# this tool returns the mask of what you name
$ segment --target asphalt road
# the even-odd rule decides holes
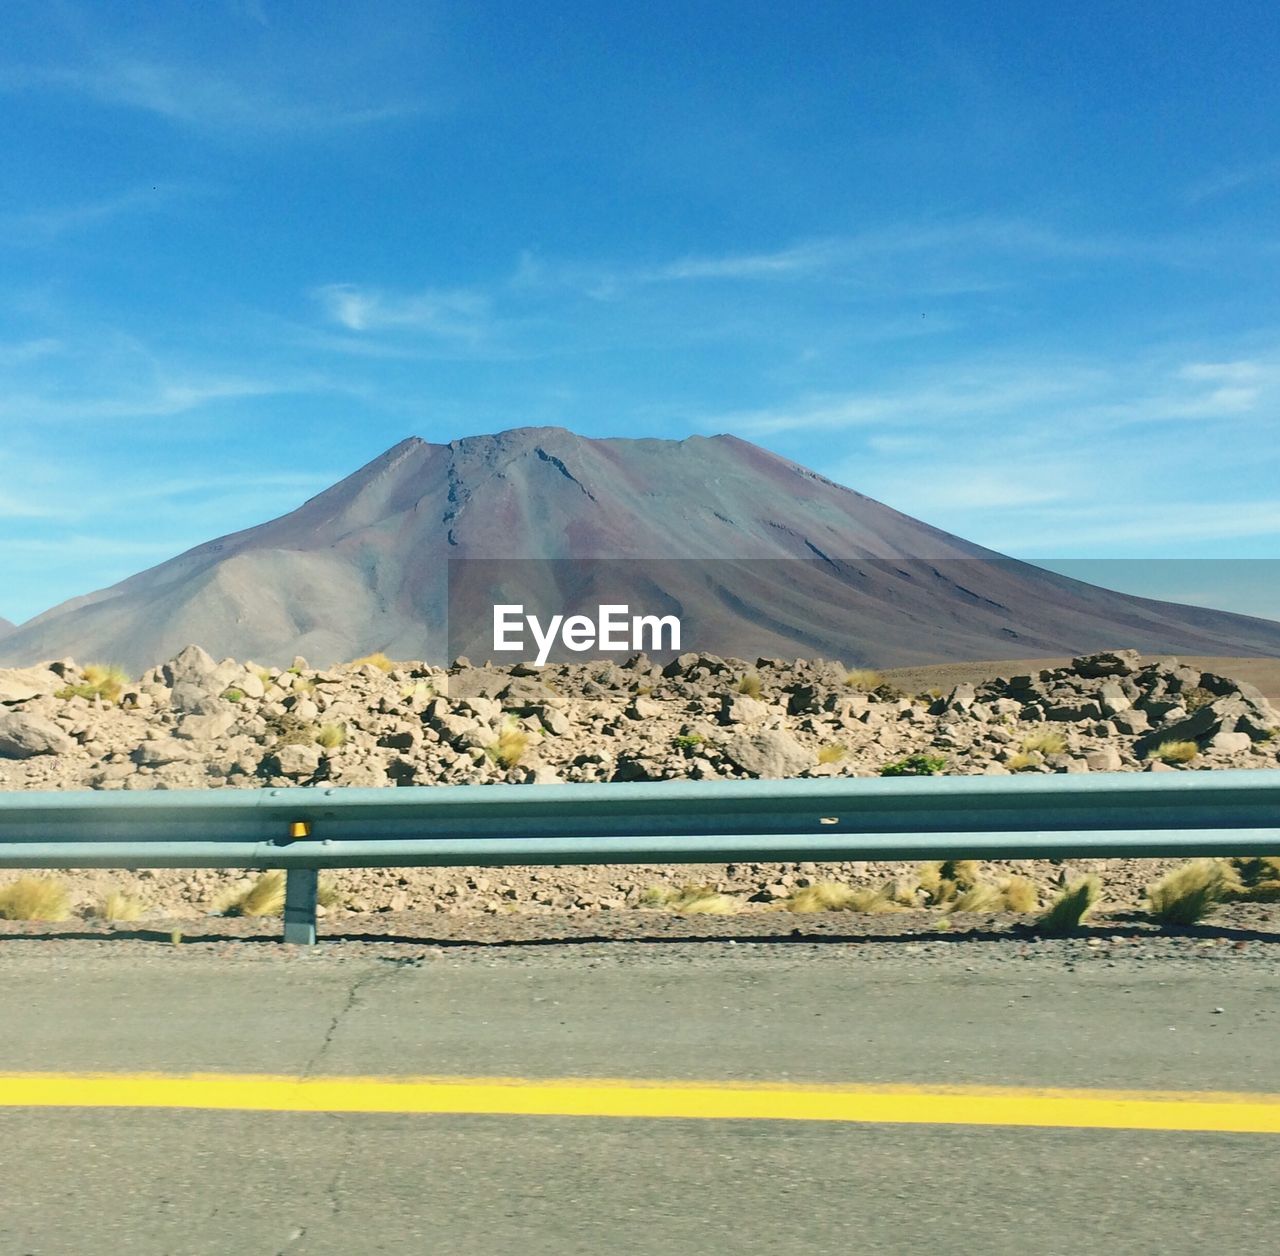
[[[0,1109],[0,1253],[86,1253],[549,1253],[1190,1252],[1273,1253],[1280,1245],[1280,1135],[1048,1128],[552,1116],[320,1113],[9,1107]],[[155,945],[112,956],[27,943],[0,948],[0,1071],[9,1072],[195,1073],[660,1079],[788,1083],[968,1085],[1253,1092],[1280,1091],[1280,969],[1269,955],[1085,963],[1054,954],[1010,963],[1006,947],[959,946],[939,958],[887,944],[865,963],[848,946],[634,944],[429,951],[410,959],[257,946],[195,956]]]

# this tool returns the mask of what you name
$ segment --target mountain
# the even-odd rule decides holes
[[[439,445],[410,438],[287,515],[207,543],[111,587],[53,607],[0,640],[0,663],[25,664],[63,657],[120,662],[136,672],[196,642],[214,654],[283,665],[299,653],[320,666],[381,649],[393,657],[440,661],[461,647],[482,659],[490,654],[491,603],[535,589],[584,605],[595,595],[686,618],[685,646],[733,656],[822,656],[873,666],[1071,654],[1114,648],[1224,655],[1280,655],[1280,623],[1148,600],[1100,589],[999,555],[929,526],[734,436],[657,439],[588,439],[559,428],[524,428]],[[449,569],[466,576],[456,584],[445,637]]]
[[[0,617],[0,640],[12,633],[15,629],[15,625],[9,620]]]

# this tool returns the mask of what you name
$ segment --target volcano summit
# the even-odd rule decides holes
[[[583,571],[610,570],[633,596],[623,599],[656,612],[678,608],[691,622],[715,626],[715,641],[686,640],[686,647],[742,656],[825,657],[874,666],[1076,654],[1118,648],[1211,655],[1280,655],[1280,623],[1115,593],[1015,561],[929,526],[729,434],[685,439],[587,439],[560,428],[522,428],[439,445],[411,437],[290,513],[256,527],[216,539],[107,588],[58,605],[0,638],[0,662],[20,665],[69,656],[118,662],[137,671],[195,642],[214,654],[283,665],[299,654],[322,666],[380,649],[393,657],[443,662],[449,645],[474,636],[476,654],[486,656],[491,608],[473,606],[475,624],[460,623],[457,603],[446,638],[447,570],[455,560],[583,562]]]

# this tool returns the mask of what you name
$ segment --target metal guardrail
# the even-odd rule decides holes
[[[287,869],[284,940],[314,942],[317,873],[320,868],[390,866],[487,866],[613,863],[689,863],[854,859],[1142,857],[1267,854],[1280,851],[1280,769],[1145,774],[994,776],[426,787],[367,789],[313,787],[255,790],[0,793],[0,867],[214,867]]]

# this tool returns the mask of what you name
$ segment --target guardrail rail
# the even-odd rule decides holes
[[[457,786],[360,789],[318,786],[257,790],[0,792],[0,868],[210,867],[286,869],[285,942],[315,942],[317,873],[324,868],[391,866],[502,866],[611,863],[697,863],[858,859],[1153,857],[1268,854],[1280,851],[1280,769],[1151,773]]]

